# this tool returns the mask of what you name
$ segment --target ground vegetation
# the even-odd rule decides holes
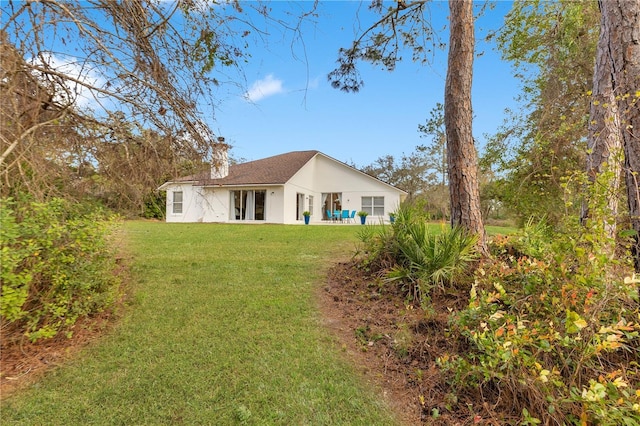
[[[640,424],[638,275],[640,261],[638,217],[638,90],[638,1],[586,2],[520,2],[515,5],[498,37],[506,58],[533,67],[531,73],[524,69],[526,120],[503,130],[490,145],[484,161],[499,168],[493,196],[513,206],[525,228],[515,236],[496,236],[485,244],[471,123],[469,92],[473,57],[473,18],[468,2],[451,2],[450,70],[463,70],[460,75],[448,74],[444,112],[452,225],[463,225],[432,234],[421,211],[403,205],[392,226],[362,227],[355,261],[333,269],[322,308],[347,313],[345,347],[358,349],[350,355],[366,362],[378,382],[391,388],[394,400],[411,407],[408,421],[436,424],[467,423],[504,424]],[[97,35],[92,15],[63,1],[11,3],[2,27],[2,115],[0,173],[2,180],[2,331],[11,331],[10,343],[35,343],[62,334],[72,337],[82,316],[99,315],[118,298],[112,278],[118,262],[109,254],[105,231],[110,223],[88,200],[123,208],[119,203],[157,208],[141,188],[122,189],[135,180],[147,189],[162,176],[123,175],[157,158],[156,166],[190,171],[215,145],[191,108],[197,92],[172,92],[196,87],[175,79],[157,52],[169,52],[166,35],[181,37],[163,16],[165,8],[143,9],[140,3],[96,2],[96,11],[110,15],[114,31]],[[309,264],[289,262],[306,240],[293,237],[283,228],[283,241],[262,233],[268,249],[253,256],[280,255],[240,285],[242,291],[212,311],[253,307],[245,331],[233,327],[246,312],[235,309],[229,320],[216,328],[190,312],[211,316],[202,293],[178,302],[173,295],[187,284],[184,267],[158,239],[139,252],[166,249],[156,255],[175,267],[170,274],[139,278],[165,284],[162,303],[139,301],[150,321],[130,334],[165,344],[167,334],[182,337],[179,347],[158,346],[153,361],[135,338],[98,354],[137,354],[143,376],[116,376],[114,386],[125,396],[148,401],[158,422],[192,421],[207,410],[191,410],[173,395],[144,393],[167,365],[181,365],[192,381],[182,389],[197,400],[210,383],[196,382],[203,349],[178,332],[187,324],[205,341],[216,333],[245,332],[244,345],[222,361],[246,354],[254,366],[246,380],[234,381],[237,364],[226,370],[235,398],[220,421],[280,420],[287,414],[272,410],[271,395],[259,386],[244,390],[254,376],[270,379],[277,390],[291,377],[272,365],[292,366],[308,406],[299,407],[290,395],[276,392],[285,404],[298,406],[293,422],[317,420],[318,401],[333,396],[332,381],[346,371],[339,368],[312,385],[303,378],[324,369],[322,350],[308,353],[308,318],[295,315],[309,310],[308,293],[302,297],[292,279],[307,275]],[[382,18],[341,54],[338,69],[330,75],[335,86],[355,92],[362,85],[354,61],[367,60],[393,69],[402,47],[409,47],[417,61],[426,61],[431,50],[416,40],[427,40],[433,49],[441,43],[424,18],[427,2],[398,2],[388,9],[382,2],[372,2]],[[51,22],[67,37],[77,30],[84,41],[82,71],[109,66],[125,75],[120,85],[94,83],[60,72],[42,52],[41,38],[24,33],[23,21],[42,31]],[[38,410],[47,419],[86,420],[86,415],[133,423],[147,418],[145,412],[123,414],[115,410],[83,412],[86,401],[76,399],[61,411],[42,398],[57,395],[59,384],[86,377],[73,371],[51,378],[46,390],[12,402],[17,422]],[[184,64],[197,75],[218,65],[235,66],[243,55],[207,31],[194,34]],[[300,324],[301,347],[285,347],[292,330],[279,328],[269,343],[275,358],[265,367],[261,346],[251,346],[252,339],[277,321],[265,315],[264,302],[277,313],[283,309]],[[228,259],[213,264],[199,258],[189,260],[193,270],[218,267],[228,281],[237,283],[237,272],[251,269],[240,261],[233,270],[225,269]],[[344,407],[343,416],[363,415],[363,421],[388,421],[389,417],[358,399],[357,407]],[[605,133],[619,134],[624,161],[620,169],[602,149]],[[254,298],[255,285],[277,277],[288,283],[283,300],[269,293]],[[102,107],[119,106],[100,115],[78,107],[83,86]],[[620,215],[614,204],[619,171],[623,172],[628,215]],[[196,3],[179,3],[167,11],[196,19],[213,16],[189,9]],[[126,49],[128,62],[95,47],[103,35],[115,50]],[[164,318],[178,318],[160,333],[153,317],[164,306]],[[323,367],[307,368],[288,356],[290,349]],[[85,204],[72,206],[54,196],[75,193]],[[161,389],[179,387],[181,376],[169,374]],[[512,156],[499,157],[513,136],[517,139]],[[228,365],[205,357],[212,371],[224,370]],[[326,244],[328,252],[307,252],[309,257],[334,254],[335,244]],[[192,234],[188,244],[212,248]],[[360,389],[349,387],[342,394],[353,398]],[[605,129],[602,122],[620,123],[619,129]],[[112,357],[102,368],[123,363]],[[124,120],[122,113],[133,111],[134,120]],[[240,3],[230,3],[232,10],[241,14]],[[195,285],[207,287],[209,274]],[[275,276],[270,264],[283,266]],[[157,272],[148,263],[140,271]]]
[[[404,415],[391,397],[384,397],[372,378],[359,377],[346,355],[346,347],[324,328],[332,325],[319,314],[315,295],[331,261],[350,258],[360,226],[251,226],[227,224],[166,224],[149,220],[127,221],[114,237],[128,275],[122,300],[110,317],[98,316],[71,337],[62,336],[2,348],[0,383],[3,424],[229,424],[332,424],[397,425]]]
[[[370,360],[368,366],[384,376],[386,386],[405,389],[411,396],[405,401],[417,424],[634,424],[640,421],[640,386],[637,361],[640,350],[640,332],[637,291],[640,283],[629,262],[612,261],[605,241],[599,238],[603,228],[583,227],[575,215],[562,233],[552,232],[548,226],[532,223],[514,235],[497,235],[490,238],[491,259],[483,261],[471,272],[470,264],[474,259],[455,231],[446,231],[438,238],[424,237],[421,231],[412,230],[407,238],[407,228],[425,229],[417,211],[413,214],[400,213],[392,226],[361,232],[360,258],[356,262],[341,264],[334,269],[327,289],[334,301],[336,313],[350,328],[351,335],[344,336]],[[426,243],[420,253],[431,253],[426,260],[414,255],[418,240]],[[443,280],[434,279],[440,271],[457,271]],[[439,251],[431,250],[437,240]]]

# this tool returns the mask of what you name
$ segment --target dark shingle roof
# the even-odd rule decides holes
[[[211,179],[209,172],[180,178],[175,180],[176,182],[195,181],[197,186],[210,185],[249,185],[284,184],[320,151],[311,150],[309,151],[297,151],[274,156],[262,159],[239,164],[234,164],[229,166],[229,173],[227,177],[220,179]]]

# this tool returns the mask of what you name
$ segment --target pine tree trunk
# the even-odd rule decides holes
[[[624,172],[631,225],[636,232],[632,249],[635,271],[640,273],[640,193],[638,183],[640,179],[640,23],[640,0],[598,0],[603,17],[603,30],[608,38],[607,53],[611,56],[613,91],[618,100],[619,117],[622,130],[624,157],[625,155]]]
[[[459,225],[479,236],[479,249],[484,255],[488,254],[485,238],[485,232],[481,212],[477,173],[477,156],[472,133],[472,115],[471,92],[473,69],[474,47],[475,43],[474,34],[473,1],[469,0],[450,0],[450,40],[445,91],[445,120],[451,208],[451,226]]]
[[[608,50],[609,36],[604,15],[601,15],[601,27],[596,54],[596,60],[593,79],[592,98],[590,109],[589,134],[587,144],[587,162],[586,169],[590,182],[594,183],[601,173],[608,171],[611,176],[610,181],[606,182],[606,204],[608,211],[604,219],[608,219],[604,225],[605,238],[615,242],[619,199],[619,191],[621,183],[622,138],[617,101],[613,90],[612,59]],[[582,219],[584,223],[589,217],[590,204],[599,200],[588,200],[583,206]],[[614,247],[610,247],[613,254]]]

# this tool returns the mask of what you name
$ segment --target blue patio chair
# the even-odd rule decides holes
[[[350,217],[349,212],[348,210],[344,210],[342,211],[341,220],[344,221],[349,221]]]
[[[351,211],[350,219],[355,223],[356,210],[352,210],[354,211]]]
[[[341,219],[341,211],[339,210],[334,210],[333,214],[334,220],[338,220]]]
[[[326,210],[327,218],[327,219],[331,221],[332,219],[333,221],[334,217],[331,212],[330,210]]]

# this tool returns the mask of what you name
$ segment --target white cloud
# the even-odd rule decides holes
[[[284,92],[283,84],[282,80],[276,79],[271,73],[263,79],[255,81],[250,89],[245,93],[244,97],[249,101],[256,102],[264,98]]]
[[[320,83],[324,77],[316,77],[308,81],[307,85],[307,89],[316,89],[319,87]]]

